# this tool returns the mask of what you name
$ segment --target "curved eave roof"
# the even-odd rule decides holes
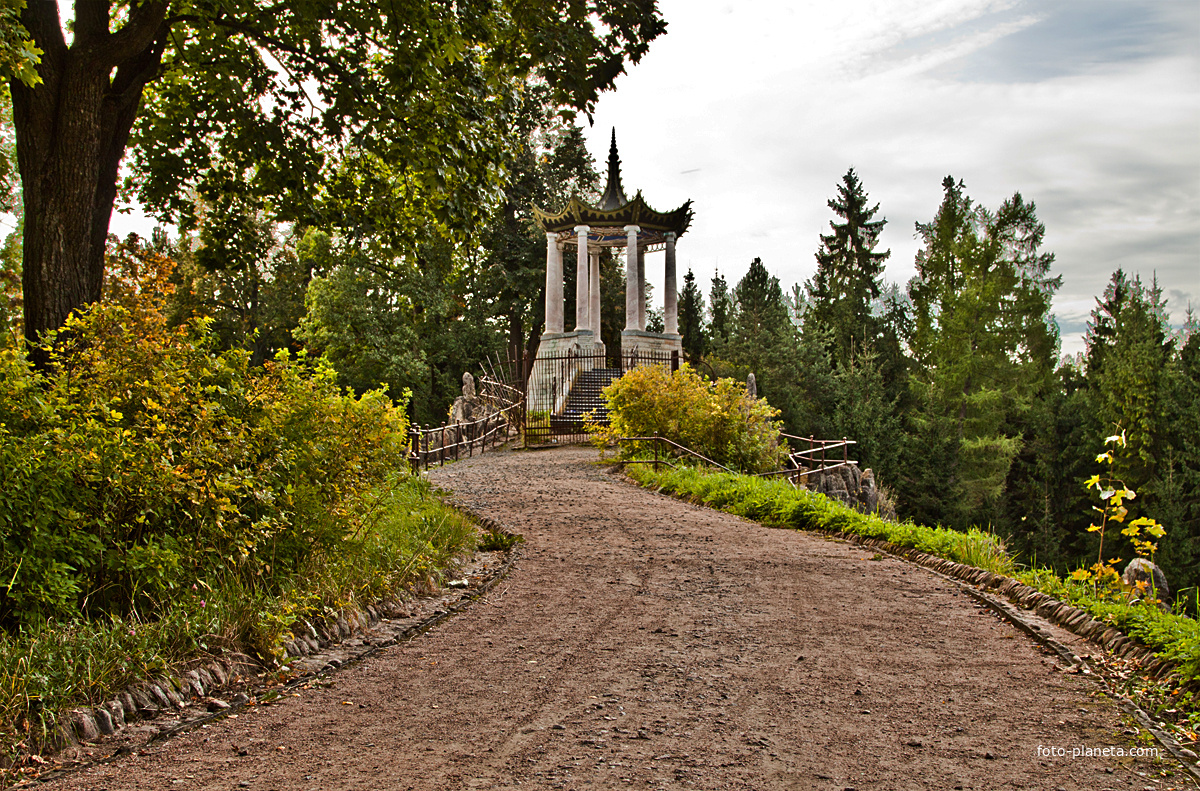
[[[682,236],[690,225],[693,214],[690,200],[671,212],[658,212],[647,205],[639,191],[632,200],[613,209],[607,210],[585,204],[576,197],[572,198],[564,210],[558,213],[549,213],[533,205],[534,217],[542,229],[547,233],[568,231],[579,225],[586,225],[592,228],[614,227],[621,228],[627,225],[637,225],[645,232],[649,231],[662,233],[674,232],[677,237]]]

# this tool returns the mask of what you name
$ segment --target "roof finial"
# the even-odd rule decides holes
[[[608,178],[605,191],[600,201],[599,208],[606,210],[612,210],[628,203],[621,186],[620,165],[617,149],[615,133],[615,127],[613,127],[608,163]]]

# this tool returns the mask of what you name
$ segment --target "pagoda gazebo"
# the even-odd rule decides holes
[[[692,217],[691,200],[669,213],[658,212],[647,205],[640,191],[630,200],[623,193],[614,128],[609,154],[607,185],[598,205],[591,206],[574,197],[561,212],[552,213],[533,206],[534,215],[547,237],[546,324],[537,355],[541,357],[557,356],[573,350],[575,354],[604,356],[605,349],[600,337],[600,304],[599,259],[602,248],[624,248],[626,255],[626,322],[621,341],[621,357],[626,359],[642,353],[669,353],[683,350],[678,328],[675,245],[678,238],[687,230]],[[665,249],[664,306],[664,333],[653,333],[646,330],[645,273],[645,253]],[[576,253],[576,305],[575,328],[569,333],[564,331],[563,250],[573,245]]]

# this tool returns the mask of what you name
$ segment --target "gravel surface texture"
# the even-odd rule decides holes
[[[487,598],[410,642],[392,647],[280,702],[252,708],[107,765],[93,767],[51,784],[64,789],[644,789],[1164,789],[1191,786],[1148,758],[1072,757],[1074,748],[1133,748],[1116,704],[1098,697],[1094,681],[1060,672],[1051,655],[953,586],[914,565],[820,536],[769,528],[647,491],[597,464],[590,448],[533,452],[503,451],[430,471],[430,477],[464,505],[526,537],[518,564]]]

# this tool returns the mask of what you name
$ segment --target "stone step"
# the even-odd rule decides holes
[[[579,374],[567,398],[567,402],[561,414],[552,416],[552,422],[559,425],[581,426],[584,416],[593,412],[596,422],[606,425],[608,421],[606,404],[601,394],[603,390],[622,374],[618,369],[594,369]]]

